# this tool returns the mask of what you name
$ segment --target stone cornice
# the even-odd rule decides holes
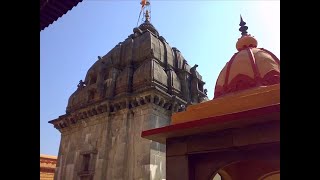
[[[106,99],[94,102],[90,104],[85,107],[80,108],[64,115],[60,116],[56,119],[49,121],[49,123],[53,124],[55,128],[61,132],[62,129],[70,126],[76,124],[83,119],[84,119],[104,113],[108,113],[108,114],[116,112],[123,109],[130,109],[150,103],[152,103],[164,109],[172,112],[176,112],[183,111],[185,106],[187,102],[176,96],[167,93],[157,87],[153,87],[152,89],[146,89],[138,93],[126,94],[120,95],[122,96],[117,96],[113,99]]]

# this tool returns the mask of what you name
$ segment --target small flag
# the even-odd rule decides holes
[[[147,0],[142,0],[140,4],[142,5],[142,9],[147,3]]]

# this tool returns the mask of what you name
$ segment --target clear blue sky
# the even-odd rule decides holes
[[[60,138],[60,132],[47,122],[64,114],[69,96],[74,92],[80,79],[84,79],[87,71],[93,63],[97,60],[97,56],[103,56],[118,43],[126,39],[136,25],[140,9],[139,0],[85,0],[40,33],[40,153],[54,155],[58,154]],[[240,13],[249,27],[248,32],[257,38],[258,46],[270,50],[280,59],[280,1],[252,1],[239,1],[193,0],[183,1],[177,0],[173,1],[151,0],[151,22],[172,47],[177,47],[181,52],[190,65],[199,64],[198,70],[206,83],[209,99],[213,97],[215,82],[220,71],[236,51],[235,44],[240,35],[239,29]]]

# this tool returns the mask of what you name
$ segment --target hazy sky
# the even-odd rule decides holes
[[[57,155],[60,141],[60,132],[47,122],[65,113],[69,96],[74,92],[80,79],[84,79],[87,71],[96,60],[98,56],[103,56],[117,44],[125,40],[131,33],[137,22],[140,9],[139,0],[85,0],[40,33],[40,136],[40,152],[44,154]],[[273,0],[263,1],[258,0],[242,1],[234,0],[230,1],[202,0],[175,0],[171,1],[151,0],[151,21],[158,31],[160,35],[164,37],[171,47],[177,47],[191,66],[195,64],[200,65],[197,69],[206,83],[209,98],[212,99],[214,92],[214,86],[218,75],[223,67],[237,51],[235,45],[237,40],[240,36],[239,27],[240,13],[249,28],[248,32],[258,40],[258,46],[267,49],[280,58],[280,1]]]

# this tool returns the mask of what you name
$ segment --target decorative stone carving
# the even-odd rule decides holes
[[[80,79],[78,86],[77,84],[78,89],[81,89],[85,87],[85,83],[81,80]]]
[[[199,66],[196,64],[190,69],[191,75],[191,93],[192,103],[198,103],[198,90],[199,92],[198,85],[198,81],[196,68]]]

